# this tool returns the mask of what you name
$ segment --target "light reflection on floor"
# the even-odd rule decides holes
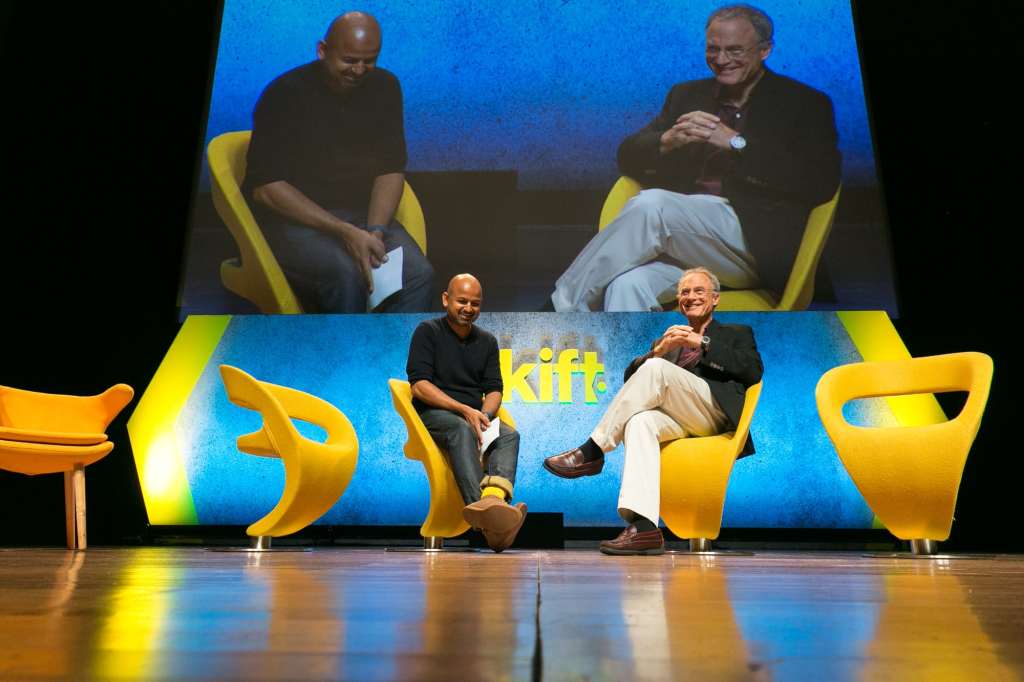
[[[884,679],[1020,679],[1024,668],[1024,557],[1000,557],[992,560],[935,562],[865,558],[853,553],[764,553],[751,557],[698,558],[683,556],[612,558],[588,550],[432,555],[344,549],[262,555],[215,553],[192,548],[130,548],[69,553],[62,550],[0,550],[0,679],[193,679],[520,680],[733,679],[737,680]]]

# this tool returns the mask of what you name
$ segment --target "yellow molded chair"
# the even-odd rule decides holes
[[[782,311],[805,310],[813,299],[815,276],[822,252],[833,224],[841,188],[839,187],[831,200],[816,207],[809,214],[802,239],[781,299],[777,299],[769,290],[759,289],[722,291],[717,309],[719,311]],[[644,189],[636,180],[623,176],[616,182],[605,201],[599,220],[599,230],[604,229],[619,213],[627,201]],[[674,305],[675,298],[660,302]]]
[[[108,425],[133,398],[134,390],[126,384],[118,384],[95,396],[75,396],[41,393],[0,386],[0,469],[31,475],[63,472],[65,485],[66,538],[68,549],[87,549],[84,467],[106,456],[114,447],[104,432]]]
[[[815,389],[818,411],[825,428],[843,464],[867,503],[890,532],[898,538],[910,541],[914,554],[934,554],[936,542],[949,538],[960,479],[969,451],[977,432],[988,398],[993,370],[993,360],[985,354],[969,352],[890,361],[856,363],[833,368],[823,375]],[[969,394],[960,415],[942,423],[921,426],[867,427],[850,425],[842,415],[843,404],[855,399],[965,390]]]
[[[221,264],[221,279],[227,289],[257,305],[262,313],[301,313],[302,309],[269,246],[241,190],[241,185],[245,175],[251,131],[237,131],[221,134],[210,141],[207,154],[211,175],[211,189],[214,206],[231,233],[239,249],[240,257],[226,260]],[[407,181],[394,218],[403,225],[425,254],[427,250],[425,224],[422,208]]]
[[[470,528],[462,516],[463,502],[452,471],[445,456],[423,424],[412,403],[411,385],[407,382],[397,379],[389,379],[388,383],[391,391],[394,407],[406,425],[408,436],[404,449],[405,457],[422,462],[427,476],[430,489],[430,507],[427,516],[419,531],[424,539],[424,549],[441,549],[445,538],[457,537]],[[515,422],[503,406],[498,413],[499,420],[514,428]]]
[[[694,552],[710,552],[710,542],[719,536],[728,481],[735,461],[747,439],[750,425],[763,386],[760,382],[749,387],[746,392],[744,405],[736,431],[707,437],[683,438],[664,443],[661,448],[661,515],[666,525],[677,537],[689,539],[690,550]]]
[[[221,364],[220,371],[229,399],[238,406],[258,411],[265,422],[261,430],[238,437],[237,442],[239,450],[252,455],[281,458],[285,471],[285,487],[279,502],[268,514],[248,527],[246,533],[254,538],[253,546],[260,549],[270,547],[270,538],[292,534],[311,524],[322,516],[341,498],[353,475],[358,460],[358,441],[352,425],[343,413],[326,401],[295,389],[259,381],[238,368]],[[323,443],[302,436],[293,424],[292,418],[318,425],[328,433]]]

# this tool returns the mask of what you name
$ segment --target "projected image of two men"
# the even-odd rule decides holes
[[[732,310],[883,309],[896,313],[889,247],[848,0],[827,0],[814,6],[783,0],[753,6],[686,0],[507,3],[475,0],[407,4],[374,0],[346,13],[334,2],[226,0],[192,220],[181,313],[294,313],[425,312],[435,310],[442,286],[455,273],[473,271],[486,285],[488,311],[647,311],[673,304],[681,270],[701,264],[716,273]]]

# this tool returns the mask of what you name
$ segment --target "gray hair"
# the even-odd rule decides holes
[[[735,4],[722,7],[714,11],[709,17],[705,26],[705,31],[715,20],[745,19],[750,22],[762,44],[773,44],[774,29],[772,20],[764,11],[747,4]]]
[[[716,275],[706,268],[701,266],[698,266],[684,271],[677,284],[677,292],[683,280],[688,276],[694,274],[701,274],[707,277],[712,282],[712,288],[715,293],[720,293],[721,289],[720,282]]]

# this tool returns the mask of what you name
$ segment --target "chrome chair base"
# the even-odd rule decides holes
[[[891,558],[925,560],[979,559],[990,559],[995,558],[995,554],[944,554],[938,553],[938,542],[930,539],[910,539],[910,552],[872,553],[864,554],[863,556],[875,558]]]
[[[394,552],[413,552],[436,553],[479,552],[482,550],[470,547],[444,547],[444,537],[423,537],[423,547],[387,547],[385,551]]]
[[[666,550],[665,554],[677,555],[706,556],[755,556],[754,552],[738,550],[718,550],[713,548],[712,540],[706,538],[691,538],[688,540],[689,550]]]
[[[272,548],[272,536],[256,536],[250,538],[250,545],[246,547],[230,546],[232,547],[212,547],[204,548],[208,551],[221,552],[233,552],[256,553],[268,552],[272,553],[287,552],[310,552],[313,548],[292,546]]]

